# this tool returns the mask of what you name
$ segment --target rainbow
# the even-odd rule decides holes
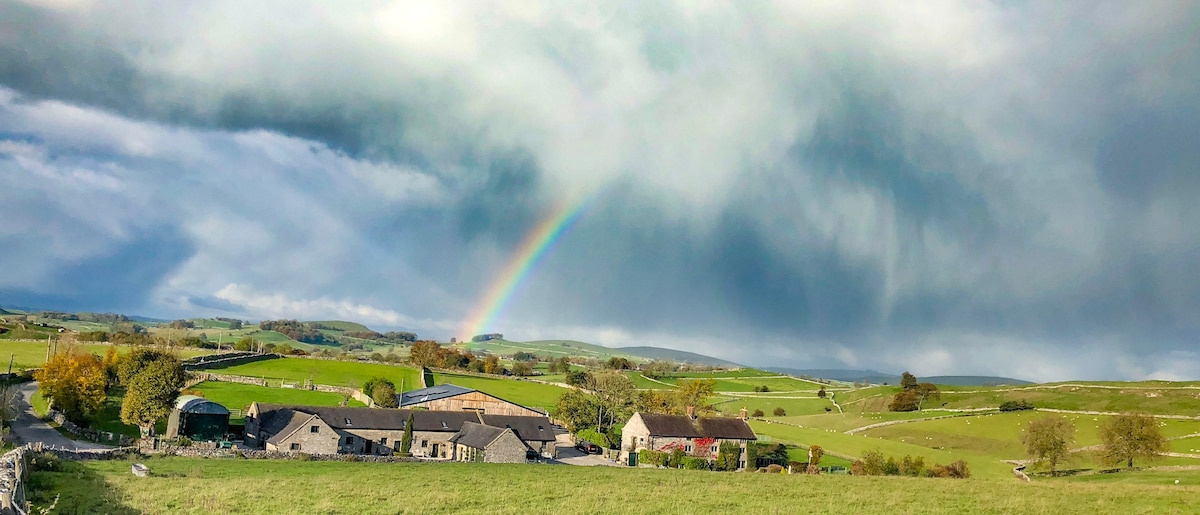
[[[467,339],[482,333],[503,311],[514,294],[547,252],[560,238],[596,196],[585,196],[577,202],[562,202],[527,235],[503,270],[489,287],[482,299],[466,320],[460,332],[460,336]]]

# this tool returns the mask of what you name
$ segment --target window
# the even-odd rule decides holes
[[[401,451],[402,443],[401,441],[394,441],[394,443],[393,447],[395,452],[399,452]]]
[[[441,423],[442,428],[444,429],[448,428],[447,422],[443,421]]]
[[[301,444],[299,443],[291,443],[290,446],[290,450],[295,451],[300,450],[301,448]]]
[[[314,426],[310,426],[310,433],[319,433],[319,426],[317,425],[312,425]]]
[[[428,446],[428,440],[422,440],[421,443],[421,447],[424,448]]]
[[[686,445],[685,447],[685,451],[687,452],[691,452],[692,450],[692,446],[690,445]]]
[[[353,441],[354,437],[352,436],[347,436],[346,439],[345,444],[348,445],[352,445],[354,440]]]
[[[379,444],[382,445],[387,445],[387,438],[385,437],[381,438],[380,437]]]
[[[351,420],[350,418],[346,418],[344,419],[345,425],[351,425]]]
[[[715,445],[711,447],[711,452],[715,453],[718,452],[718,446]]]

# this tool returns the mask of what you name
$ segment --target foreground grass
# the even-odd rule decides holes
[[[1025,484],[1010,478],[957,480],[920,478],[782,475],[548,465],[414,464],[318,462],[178,458],[155,458],[144,461],[154,471],[151,478],[136,478],[130,474],[128,461],[71,463],[61,472],[33,472],[28,491],[34,506],[45,506],[55,494],[62,494],[57,510],[63,513],[663,513],[757,512],[876,513],[1186,513],[1194,511],[1193,501],[1200,492],[1195,472],[1168,475],[1125,473],[1089,481],[1055,480]]]

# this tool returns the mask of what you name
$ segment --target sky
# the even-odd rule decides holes
[[[698,352],[750,365],[1003,375],[1029,380],[1200,378],[1200,30],[1200,2],[734,2],[641,0],[629,2],[94,2],[86,0],[0,1],[0,304],[161,317],[344,319],[444,340],[457,336],[531,231],[563,205],[587,204],[534,266],[486,329],[516,340],[574,339],[611,346],[650,345]]]

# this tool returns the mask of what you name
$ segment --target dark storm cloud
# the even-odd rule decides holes
[[[0,279],[0,295],[70,307],[105,303],[98,291],[132,282],[110,305],[169,316],[221,312],[247,316],[344,317],[446,337],[457,328],[530,230],[562,201],[598,198],[543,259],[493,328],[517,338],[570,337],[610,344],[655,344],[699,350],[742,362],[911,368],[920,373],[1006,373],[1030,378],[1196,376],[1200,363],[1185,354],[1199,328],[1194,316],[1200,305],[1200,153],[1191,141],[1200,130],[1200,49],[1194,36],[1200,10],[1188,3],[895,4],[692,5],[657,2],[594,5],[385,4],[342,7],[294,3],[105,6],[1,2],[0,27],[0,184],[17,193],[0,214],[19,223],[0,227],[0,242],[21,251],[0,256],[0,265],[26,273]]]

